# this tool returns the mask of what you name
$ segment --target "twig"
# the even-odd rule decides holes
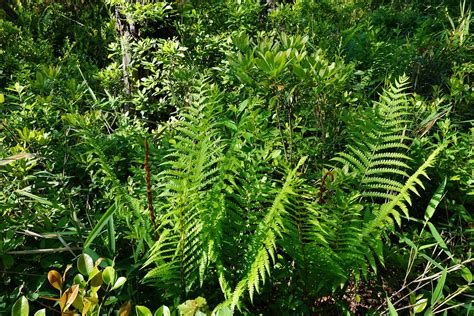
[[[64,248],[60,248],[40,249],[27,250],[17,251],[10,251],[6,253],[8,254],[23,255],[34,254],[53,253],[60,252],[64,252],[74,250],[82,250],[82,248],[80,247],[69,248],[63,247]]]

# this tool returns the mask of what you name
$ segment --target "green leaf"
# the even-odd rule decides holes
[[[124,277],[119,277],[115,283],[111,290],[114,290],[119,288],[126,282],[126,278]]]
[[[21,190],[15,190],[15,192],[26,197],[28,197],[37,202],[44,205],[50,206],[54,205],[51,202],[45,199],[31,193]]]
[[[114,284],[115,280],[115,270],[113,267],[109,266],[103,270],[102,275],[103,280],[107,285],[111,285]]]
[[[226,306],[220,308],[215,312],[215,316],[232,316],[233,314],[230,308]]]
[[[14,304],[12,308],[12,311],[11,315],[14,316],[28,316],[29,314],[29,305],[28,301],[25,296],[21,296]]]
[[[153,315],[149,309],[147,307],[138,305],[135,308],[137,316],[153,316]]]
[[[465,267],[461,270],[461,274],[464,279],[469,283],[471,283],[473,281],[473,277],[471,271],[470,272],[469,268]]]
[[[108,230],[107,228],[108,236],[108,244],[109,250],[112,255],[115,255],[116,250],[115,229],[114,220],[112,215],[108,221]]]
[[[429,222],[428,225],[430,229],[432,235],[442,249],[450,256],[451,256],[451,254],[447,247],[446,243],[444,241],[433,224]]]
[[[171,315],[170,310],[165,304],[155,311],[154,316],[169,316]]]
[[[387,302],[389,313],[390,316],[398,316],[398,313],[388,297],[387,298]]]
[[[417,302],[416,303],[414,307],[414,313],[420,313],[426,308],[428,300],[427,298],[422,298],[424,299],[421,299]]]
[[[443,193],[447,182],[447,178],[445,177],[436,190],[431,199],[426,209],[424,217],[427,222],[433,215],[443,196]]]
[[[3,94],[0,94],[0,104],[3,103],[4,103],[5,99]]]
[[[92,242],[98,235],[102,229],[108,222],[111,217],[114,213],[116,209],[116,207],[115,202],[104,214],[96,225],[91,232],[84,243],[84,248],[88,248],[91,244]]]
[[[77,267],[80,273],[88,277],[94,268],[94,266],[93,259],[87,254],[81,254],[78,259],[77,263]]]
[[[438,302],[442,295],[442,291],[446,280],[447,274],[447,269],[445,268],[442,273],[442,274],[432,295],[431,300],[431,304],[432,306]]]
[[[35,312],[34,316],[46,316],[46,309],[40,309],[42,310],[37,310],[39,311]]]

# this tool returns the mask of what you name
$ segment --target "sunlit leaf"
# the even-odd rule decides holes
[[[23,296],[21,296],[14,304],[12,308],[12,312],[11,315],[14,316],[28,316],[29,314],[29,304],[27,299]]]

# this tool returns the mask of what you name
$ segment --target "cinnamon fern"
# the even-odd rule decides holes
[[[163,159],[157,179],[157,232],[159,239],[151,249],[145,266],[154,265],[145,278],[172,294],[177,292],[184,298],[204,284],[219,283],[222,291],[222,305],[242,308],[241,302],[245,298],[253,299],[272,276],[273,267],[282,257],[292,261],[293,276],[291,283],[298,284],[305,295],[319,296],[331,294],[353,277],[365,276],[383,262],[382,236],[395,222],[400,226],[402,217],[409,217],[410,194],[423,187],[422,177],[427,177],[426,169],[431,166],[444,145],[438,146],[421,166],[413,166],[408,151],[412,141],[410,121],[411,111],[406,77],[402,77],[387,89],[366,115],[357,120],[346,149],[332,158],[336,165],[314,186],[315,181],[304,173],[305,157],[294,166],[288,165],[280,154],[283,145],[278,140],[279,130],[271,125],[271,115],[258,98],[249,98],[232,111],[227,108],[217,87],[205,83],[197,86],[187,99],[188,103],[179,113],[170,135],[172,145]]]

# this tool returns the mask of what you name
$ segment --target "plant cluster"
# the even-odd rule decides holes
[[[30,310],[67,315],[118,315],[347,314],[436,314],[473,315],[473,288],[474,126],[472,10],[466,1],[258,0],[162,0],[5,0],[0,6],[0,314],[27,315]]]

